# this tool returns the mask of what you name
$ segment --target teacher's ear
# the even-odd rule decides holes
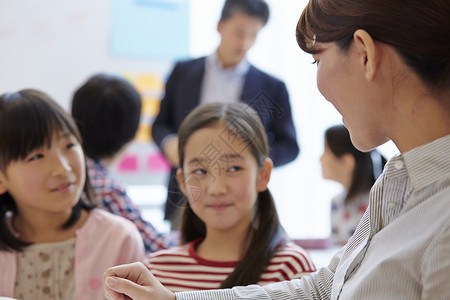
[[[370,81],[373,80],[378,69],[380,54],[381,49],[378,49],[374,41],[370,35],[364,30],[359,29],[355,31],[353,36],[355,45],[357,49],[357,54],[366,79]]]

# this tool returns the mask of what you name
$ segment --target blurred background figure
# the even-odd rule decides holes
[[[322,175],[324,179],[332,180],[340,183],[343,187],[343,192],[337,195],[332,199],[331,210],[331,239],[334,244],[344,245],[354,232],[369,203],[369,192],[375,181],[381,173],[386,160],[376,149],[369,152],[362,152],[355,148],[352,143],[347,128],[343,125],[337,125],[328,128],[325,133],[325,139],[324,152],[320,159],[322,167]]]

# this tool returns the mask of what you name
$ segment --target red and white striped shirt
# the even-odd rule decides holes
[[[195,250],[196,245],[202,240],[200,239],[190,243],[165,250],[158,251],[152,254],[146,259],[145,264],[157,279],[167,288],[172,291],[202,290],[207,289],[218,289],[220,285],[229,275],[234,270],[238,263],[237,261],[229,262],[222,262],[207,260],[198,256]],[[269,265],[264,272],[258,284],[263,285],[271,283],[299,278],[316,270],[314,265],[308,253],[302,248],[289,241],[286,246],[276,252]]]

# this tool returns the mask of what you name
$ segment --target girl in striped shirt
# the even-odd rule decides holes
[[[173,291],[209,289],[213,289],[251,284],[264,284],[297,278],[316,270],[306,250],[288,241],[280,224],[273,199],[267,187],[273,165],[268,155],[268,145],[264,129],[255,111],[246,105],[238,103],[228,104],[211,103],[200,107],[192,112],[181,125],[179,133],[179,144],[180,168],[177,173],[177,178],[183,192],[187,197],[182,218],[181,237],[184,245],[150,254],[145,264],[165,287]]]

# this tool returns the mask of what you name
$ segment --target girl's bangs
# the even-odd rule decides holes
[[[28,154],[34,150],[45,146],[50,147],[54,133],[61,132],[65,134],[73,134],[78,138],[80,138],[61,112],[44,102],[30,101],[24,100],[14,100],[18,103],[10,103],[8,110],[5,114],[1,114],[0,123],[0,139],[2,142],[2,147],[0,157],[0,169],[4,170],[10,161],[23,160]],[[25,101],[30,103],[23,103]]]

